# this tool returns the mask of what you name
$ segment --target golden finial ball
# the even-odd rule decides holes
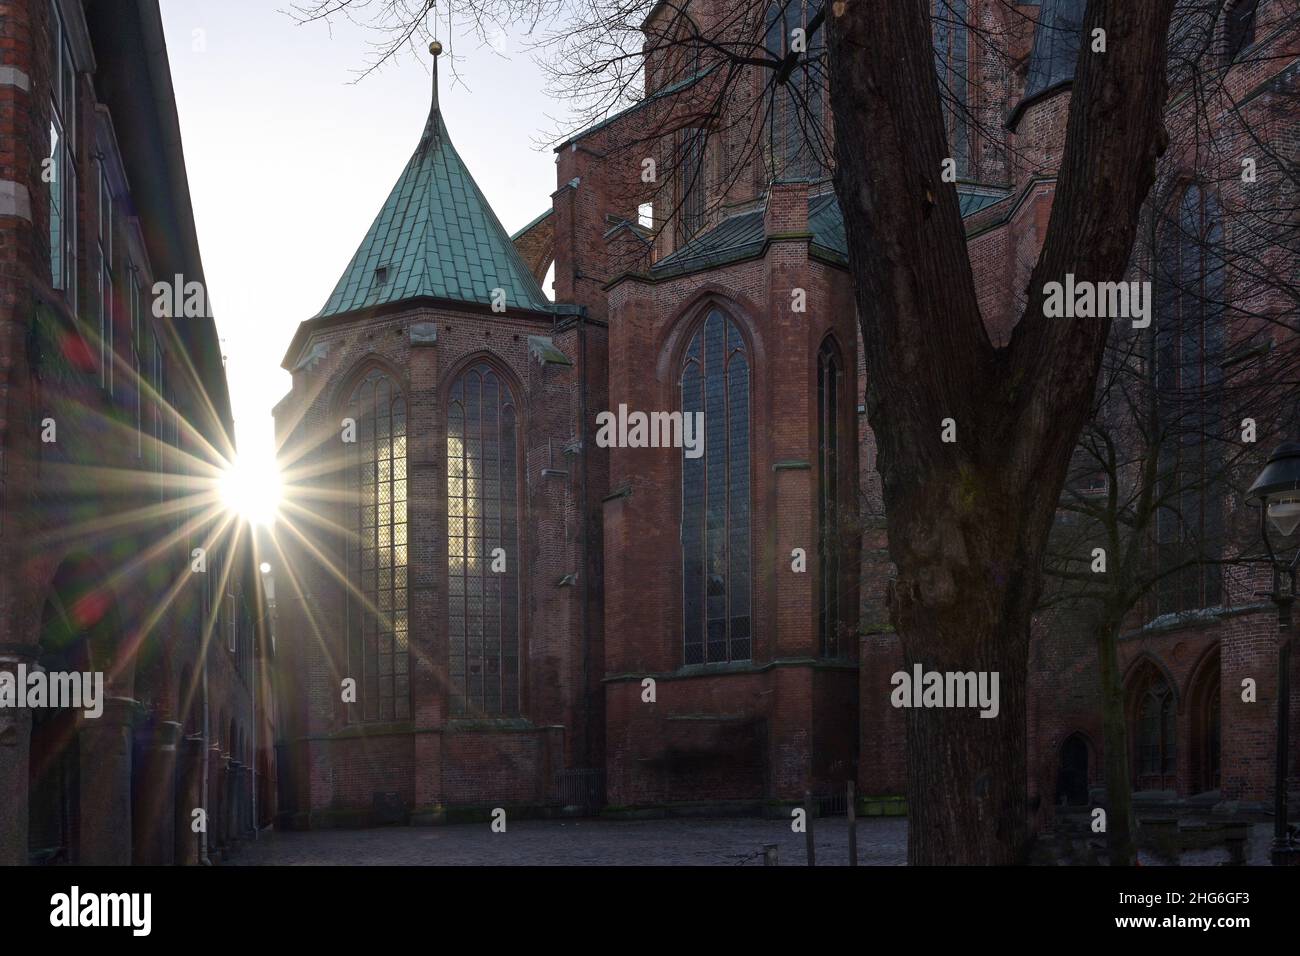
[[[442,44],[437,39],[431,41],[428,48],[430,53],[434,56],[439,56],[443,50]]]

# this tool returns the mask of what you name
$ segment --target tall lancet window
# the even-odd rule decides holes
[[[355,494],[354,539],[348,550],[348,578],[353,584],[348,597],[349,667],[358,684],[361,718],[372,722],[410,719],[407,581],[407,504],[405,403],[399,388],[383,371],[372,370],[353,391],[347,415],[357,423],[352,466],[352,484]]]
[[[827,75],[826,70],[825,26],[812,23],[822,8],[822,0],[773,0],[766,10],[764,44],[770,56],[778,58],[797,57],[795,65],[786,82],[774,86],[766,121],[768,137],[769,175],[776,180],[821,179],[828,175],[823,160],[829,150],[826,134]]]
[[[519,593],[517,409],[508,384],[487,364],[479,363],[466,370],[451,387],[447,415],[447,463],[448,633],[453,715],[515,716],[519,714],[519,656],[520,650]]]
[[[839,478],[840,459],[839,455],[840,407],[844,385],[844,376],[840,357],[833,341],[827,338],[820,350],[818,358],[818,452],[819,474],[818,502],[819,532],[819,610],[818,620],[820,653],[824,657],[839,656],[840,603]]]
[[[751,659],[750,411],[749,396],[750,370],[745,343],[735,323],[716,310],[711,310],[687,346],[680,382],[683,415],[704,412],[704,454],[693,458],[684,453],[681,539],[683,552],[684,663],[693,665]]]
[[[1160,447],[1159,502],[1156,526],[1156,558],[1164,574],[1156,586],[1157,614],[1217,605],[1223,599],[1221,566],[1202,559],[1216,558],[1224,527],[1223,501],[1226,494],[1224,452],[1215,437],[1223,427],[1225,387],[1223,364],[1226,345],[1224,324],[1227,266],[1223,253],[1224,235],[1220,206],[1213,195],[1194,183],[1188,185],[1159,228],[1155,267],[1156,305],[1155,353],[1157,405],[1166,438]]]
[[[960,176],[970,175],[970,134],[969,127],[970,95],[969,0],[933,0],[933,27],[936,69],[938,75],[948,147]]]

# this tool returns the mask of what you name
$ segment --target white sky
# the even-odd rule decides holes
[[[225,353],[239,448],[246,465],[263,468],[274,454],[271,408],[289,389],[290,377],[278,366],[297,326],[321,309],[415,147],[429,112],[428,55],[405,54],[358,83],[355,74],[368,63],[370,33],[345,22],[299,26],[279,9],[287,0],[160,0],[209,297]],[[541,91],[543,76],[517,38],[503,36],[495,43],[507,58],[469,36],[451,37],[461,83],[453,83],[445,54],[440,71],[440,101],[453,143],[509,233],[547,209],[556,184],[553,152],[537,150],[533,143],[553,126],[556,107]]]

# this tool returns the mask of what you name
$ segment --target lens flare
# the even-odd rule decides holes
[[[237,515],[252,525],[264,527],[272,525],[278,516],[281,490],[280,478],[274,462],[239,456],[222,474],[220,480],[221,499],[227,510]]]

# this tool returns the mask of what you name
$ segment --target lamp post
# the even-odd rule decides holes
[[[1246,502],[1260,507],[1260,534],[1272,573],[1272,589],[1265,594],[1277,605],[1279,637],[1277,694],[1275,781],[1275,829],[1271,856],[1273,865],[1295,865],[1300,863],[1300,849],[1290,839],[1287,815],[1287,763],[1289,756],[1289,667],[1291,647],[1292,609],[1296,596],[1297,563],[1300,559],[1300,546],[1289,562],[1275,549],[1270,533],[1270,524],[1284,538],[1290,537],[1300,523],[1300,443],[1287,442],[1277,448],[1247,493]]]

